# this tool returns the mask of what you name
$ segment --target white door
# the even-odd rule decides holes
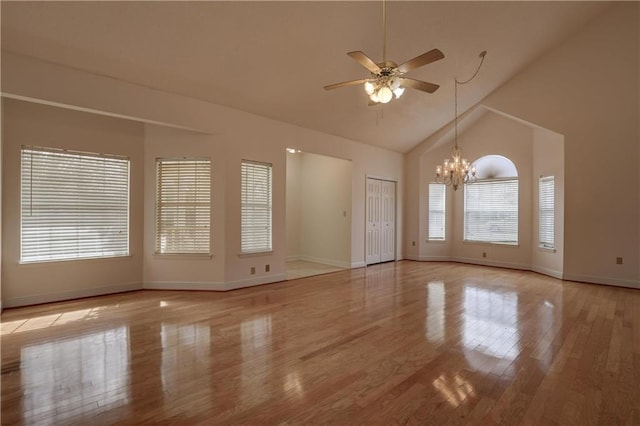
[[[366,264],[378,263],[381,261],[380,240],[380,221],[381,199],[380,195],[381,187],[381,180],[367,178],[366,185]]]
[[[366,189],[366,265],[371,264],[395,260],[395,182],[379,180],[380,179],[367,178]]]
[[[380,226],[381,232],[381,262],[383,262],[395,260],[395,182],[387,181],[381,181],[381,222]]]

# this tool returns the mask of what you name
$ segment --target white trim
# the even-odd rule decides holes
[[[531,271],[556,278],[562,280],[563,278],[563,272],[539,266],[533,265],[532,264]]]
[[[596,284],[608,285],[613,286],[640,289],[640,281],[638,280],[619,279],[606,277],[594,276],[580,275],[568,274],[564,274],[563,280],[572,281]]]
[[[417,256],[417,260],[420,261],[427,261],[446,262],[451,262],[456,260],[450,256]]]
[[[483,266],[489,266],[505,268],[509,269],[526,270],[532,270],[530,264],[513,263],[509,262],[494,261],[490,261],[481,259],[471,258],[456,257],[452,257],[451,260],[455,262],[480,265]]]
[[[54,293],[44,294],[6,299],[3,308],[9,308],[32,305],[76,299],[132,291],[144,289],[142,283],[138,282],[113,285],[105,287],[92,288]]]
[[[193,290],[216,291],[224,291],[226,290],[224,282],[190,282],[168,281],[153,281],[143,283],[143,289],[164,290]]]
[[[298,254],[294,255],[290,255],[286,256],[286,262],[301,260],[302,258],[302,256]]]
[[[311,262],[324,264],[337,267],[346,268],[350,268],[352,263],[343,261],[331,259],[317,257],[302,255],[298,259],[301,260]]]
[[[226,282],[225,284],[225,290],[231,290],[248,287],[259,285],[279,282],[287,280],[287,274],[283,272],[282,274],[278,274],[261,276],[252,278]]]

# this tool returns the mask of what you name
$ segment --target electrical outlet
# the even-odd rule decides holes
[[[270,272],[270,266],[271,265],[267,264],[265,266],[265,272]]]
[[[621,265],[623,264],[623,258],[621,257],[616,257],[616,264]]]
[[[485,258],[487,257],[487,253],[486,252],[482,252],[482,257]]]
[[[250,273],[251,275],[255,275],[256,269],[255,267],[251,267],[250,269]]]

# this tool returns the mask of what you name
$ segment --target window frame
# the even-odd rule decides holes
[[[273,249],[273,164],[259,161],[243,159],[241,162],[241,180],[240,203],[240,256],[247,256],[272,253]],[[250,225],[245,223],[246,219],[246,213],[250,208],[257,209],[261,208],[266,212],[267,226],[265,235],[267,244],[261,246],[257,243],[255,247],[245,245],[247,233],[251,228],[259,228],[259,225]],[[254,193],[250,194],[246,193],[250,183],[244,181],[249,172],[251,167],[260,167],[266,170],[266,194],[258,194]],[[255,197],[261,195],[267,200],[263,203],[256,202],[255,198],[252,202],[248,202],[249,195]],[[257,168],[254,173],[259,171]]]
[[[428,185],[428,231],[427,240],[430,242],[442,242],[446,241],[446,186],[444,183],[430,182]],[[442,217],[442,236],[432,237],[432,212],[437,213],[441,213]],[[435,187],[441,188],[442,194],[442,209],[435,209],[432,207],[434,203],[432,203],[432,188],[437,188]]]
[[[464,184],[463,205],[463,242],[468,243],[490,244],[501,245],[516,247],[519,245],[519,221],[520,209],[519,202],[520,194],[518,177],[514,177],[493,179],[488,179],[478,180],[471,184]],[[469,187],[477,187],[483,185],[501,184],[499,183],[515,183],[517,194],[516,192],[515,213],[515,241],[509,240],[468,239],[468,199],[467,199]],[[497,224],[501,219],[496,219]],[[488,225],[491,226],[492,222]]]
[[[154,254],[158,256],[200,256],[211,257],[212,249],[211,191],[212,187],[211,183],[212,169],[210,157],[158,157],[155,162],[156,167],[155,198],[155,231]],[[201,238],[206,237],[206,248],[189,250],[184,245],[177,250],[173,250],[163,251],[161,239],[162,235],[162,209],[161,192],[163,188],[161,178],[161,168],[163,163],[180,163],[189,164],[202,163],[206,164],[207,175],[203,181],[203,186],[198,186],[198,172],[194,169],[195,175],[190,176],[197,181],[192,188],[181,188],[177,191],[189,190],[194,191],[198,194],[206,194],[205,201],[190,201],[174,202],[168,203],[173,207],[182,208],[184,214],[191,214],[198,223],[199,219],[194,217],[199,213],[198,209],[202,210],[204,207],[206,217],[205,222],[208,224],[202,228],[206,232],[201,232],[193,231]],[[178,226],[171,227],[179,232],[189,231],[186,225],[182,227]],[[175,246],[180,246],[176,242]]]
[[[540,176],[538,183],[539,184],[538,191],[538,248],[546,250],[555,250],[555,176]],[[550,226],[551,242],[543,241],[543,205],[546,201],[550,201],[550,207],[547,207],[545,216],[549,217],[551,224]],[[543,190],[543,185],[551,183],[550,198],[542,196],[548,192]],[[548,230],[545,234],[549,233]]]
[[[130,256],[131,160],[126,156],[87,152],[51,147],[21,145],[20,153],[20,264],[31,264],[120,258]],[[30,217],[34,215],[34,202],[37,224],[29,225],[25,210],[28,206]],[[38,247],[49,246],[49,252],[40,253],[38,248],[28,247],[34,244]],[[34,155],[40,163],[37,171],[34,166]],[[108,204],[104,201],[110,195],[112,203]],[[25,235],[31,231],[34,235],[31,239]],[[40,221],[53,220],[40,226]],[[28,160],[30,166],[25,171],[25,164]],[[85,209],[79,215],[79,206]],[[101,196],[92,198],[98,192]],[[75,202],[75,210],[70,209]],[[67,173],[63,170],[66,165]]]

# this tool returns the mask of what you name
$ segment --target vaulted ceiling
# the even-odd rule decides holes
[[[346,55],[348,51],[361,50],[377,61],[382,61],[382,3],[361,1],[349,2],[320,1],[286,2],[106,2],[2,2],[2,49],[87,71],[207,101],[400,152],[406,152],[452,120],[454,115],[453,96],[454,78],[467,79],[477,67],[479,51],[488,50],[482,70],[473,82],[459,89],[459,111],[464,112],[547,51],[569,37],[612,5],[607,2],[411,2],[389,1],[387,5],[387,59],[401,63],[433,48],[440,48],[446,59],[410,72],[407,76],[440,84],[440,89],[432,95],[408,89],[402,98],[384,106],[368,107],[366,95],[360,86],[327,91],[322,90],[323,85],[370,76],[366,70]]]

